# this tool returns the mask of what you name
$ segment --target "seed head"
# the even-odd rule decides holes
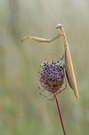
[[[62,66],[61,67],[60,63],[57,62],[59,61],[53,61],[52,59],[51,63],[45,62],[41,63],[41,65],[39,75],[40,83],[43,88],[48,91],[54,93],[60,89],[63,83],[64,79],[64,70]]]

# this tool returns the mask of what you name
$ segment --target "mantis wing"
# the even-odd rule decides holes
[[[66,75],[70,86],[73,90],[76,97],[77,98],[79,98],[78,90],[76,81],[75,76],[75,75],[72,62],[70,51],[68,46],[66,46],[65,53],[65,65]]]

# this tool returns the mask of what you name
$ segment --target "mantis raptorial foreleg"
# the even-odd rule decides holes
[[[29,39],[33,40],[37,42],[41,42],[42,43],[43,42],[48,43],[53,41],[57,39],[61,36],[63,35],[59,34],[58,35],[52,38],[48,39],[37,37],[31,36],[27,36],[21,39],[21,41],[23,41],[27,39]]]

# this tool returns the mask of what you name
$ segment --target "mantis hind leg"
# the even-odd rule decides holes
[[[45,98],[51,95],[52,93],[47,94],[47,95],[42,92],[45,92],[45,90],[40,88],[38,85],[38,90],[40,90],[39,93],[40,97]]]
[[[58,91],[54,94],[56,95],[62,92],[67,89],[67,82],[66,77],[65,75],[64,84],[64,88],[62,85],[62,88]]]

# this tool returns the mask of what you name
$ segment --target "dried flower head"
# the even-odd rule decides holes
[[[45,62],[42,63],[41,66],[39,74],[40,82],[41,86],[46,90],[52,93],[54,93],[60,89],[64,81],[64,69],[63,68],[58,61],[53,61],[52,59],[51,63]]]

